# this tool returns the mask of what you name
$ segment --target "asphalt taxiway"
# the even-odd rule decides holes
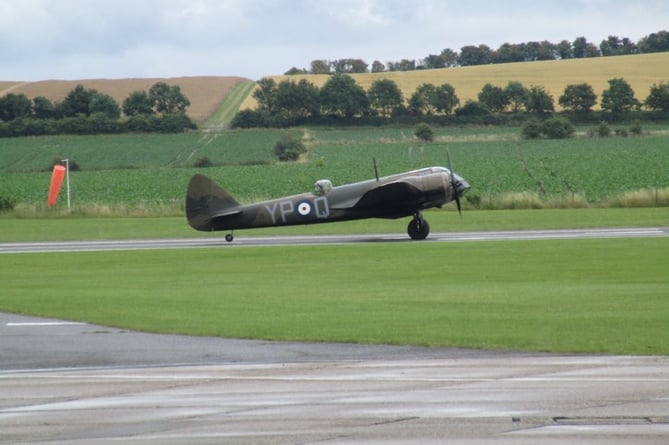
[[[669,437],[669,357],[642,357],[521,353],[433,348],[339,344],[308,344],[144,334],[100,326],[0,313],[0,443],[63,444],[228,444],[402,444],[406,443],[583,444],[666,444]]]

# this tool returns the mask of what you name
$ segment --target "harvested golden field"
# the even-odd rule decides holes
[[[390,79],[396,82],[407,99],[421,83],[430,83],[436,85],[448,83],[454,87],[457,95],[462,103],[470,99],[475,100],[482,87],[487,83],[502,87],[506,86],[509,81],[518,81],[527,87],[534,85],[543,86],[553,97],[557,106],[557,100],[568,84],[590,83],[601,102],[602,91],[608,88],[608,79],[623,77],[634,89],[636,98],[642,101],[647,97],[651,84],[669,81],[669,52],[661,53],[565,60],[485,65],[478,66],[396,72],[353,74],[352,76],[364,89],[368,89],[374,80],[383,78]],[[270,76],[278,82],[285,79],[297,80],[304,78],[320,87],[327,81],[328,75],[305,75],[303,76]],[[255,108],[255,101],[250,95],[242,104],[240,109]],[[599,103],[594,108],[599,109]]]
[[[216,112],[227,95],[238,82],[245,79],[238,77],[230,77],[210,76],[204,77],[150,78],[116,79],[62,80],[51,80],[32,82],[0,82],[0,96],[10,93],[18,94],[22,93],[31,99],[38,96],[45,96],[53,102],[63,100],[69,91],[75,88],[78,84],[82,84],[85,88],[94,89],[111,96],[121,104],[126,97],[133,91],[140,90],[148,91],[151,86],[157,82],[162,81],[170,85],[178,85],[192,104],[187,110],[188,115],[198,123],[202,122]]]

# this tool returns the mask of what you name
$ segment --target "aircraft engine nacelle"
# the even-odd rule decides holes
[[[444,171],[438,171],[428,174],[405,178],[406,181],[422,192],[422,196],[420,200],[421,208],[440,207],[452,199],[452,193],[449,180],[449,175]]]

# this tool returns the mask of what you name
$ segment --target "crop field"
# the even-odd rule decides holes
[[[518,81],[527,87],[534,85],[542,86],[554,97],[557,107],[557,100],[568,84],[589,83],[600,99],[594,108],[598,109],[601,102],[601,92],[609,87],[608,80],[623,77],[634,90],[636,98],[643,101],[648,94],[651,85],[667,81],[667,66],[669,66],[669,53],[657,53],[625,56],[501,64],[483,65],[478,66],[395,72],[353,74],[352,76],[366,91],[376,79],[391,79],[399,86],[405,98],[409,98],[420,84],[427,83],[438,85],[445,83],[452,84],[462,104],[467,100],[476,100],[481,88],[487,83],[502,87],[506,86],[509,81]],[[328,79],[328,75],[308,75],[304,76],[270,76],[278,82],[285,79],[299,80],[305,78],[317,86],[322,86]],[[250,96],[241,105],[242,109],[256,107],[255,99]]]
[[[410,128],[387,128],[343,129],[313,128],[306,129],[237,131],[164,135],[71,136],[0,139],[0,194],[26,206],[44,206],[50,175],[50,166],[55,159],[71,158],[83,169],[70,175],[73,206],[111,205],[123,203],[132,206],[173,205],[177,209],[181,206],[189,178],[196,172],[204,173],[218,181],[242,202],[288,195],[310,190],[315,179],[330,178],[336,185],[374,177],[372,161],[376,157],[380,175],[389,174],[429,165],[447,165],[446,150],[450,151],[456,171],[473,184],[468,198],[476,197],[483,208],[491,207],[504,196],[525,193],[534,197],[528,206],[560,206],[611,205],[610,200],[645,188],[651,196],[644,205],[667,205],[666,189],[669,185],[669,152],[666,148],[668,139],[662,129],[654,128],[651,135],[641,137],[577,138],[562,140],[520,140],[518,128],[437,128],[436,142],[427,145],[418,143]],[[296,163],[277,163],[272,153],[273,144],[285,133],[303,139],[310,150],[306,158]],[[193,168],[194,162],[204,155],[218,166],[204,169]],[[527,203],[509,203],[505,207],[528,207]]]

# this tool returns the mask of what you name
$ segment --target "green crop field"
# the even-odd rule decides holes
[[[310,190],[315,179],[330,178],[336,185],[373,177],[372,159],[376,158],[381,174],[389,174],[429,165],[447,165],[446,150],[451,152],[455,169],[473,185],[467,199],[478,199],[479,207],[579,207],[589,205],[631,205],[619,197],[647,189],[640,205],[667,205],[669,155],[664,127],[649,127],[650,135],[639,137],[588,138],[583,136],[562,140],[521,140],[518,128],[437,128],[436,142],[425,145],[414,139],[411,127],[338,129],[318,128],[282,130],[231,131],[220,133],[194,133],[175,135],[66,136],[0,139],[0,195],[26,206],[44,208],[52,161],[66,157],[75,160],[82,170],[71,174],[72,203],[75,207],[88,208],[120,205],[170,207],[179,212],[190,176],[196,172],[205,173],[219,182],[242,202],[299,193]],[[275,163],[272,146],[284,133],[303,138],[310,149],[308,156],[299,163]],[[205,155],[218,167],[193,169],[194,162]],[[523,202],[523,193],[532,196],[528,202]],[[498,203],[519,197],[519,202]]]

